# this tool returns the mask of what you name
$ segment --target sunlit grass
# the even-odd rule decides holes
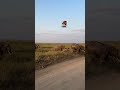
[[[56,46],[61,45],[65,45],[65,48],[70,48],[71,51],[71,45],[73,44],[69,43],[35,43],[40,46],[40,47],[36,49],[35,54],[35,60],[36,68],[39,68],[37,67],[41,68],[45,67],[49,65],[57,63],[62,61],[65,60],[77,57],[83,55],[80,53],[73,53],[70,51],[66,52],[60,51],[55,51],[53,48]],[[85,46],[84,42],[83,44],[78,44],[84,46]]]

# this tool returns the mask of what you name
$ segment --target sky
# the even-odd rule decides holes
[[[119,26],[120,22],[120,0],[86,0],[86,13],[87,11],[86,16],[86,29],[85,31],[86,41],[88,40],[92,41],[90,40],[101,41],[120,41],[120,29],[119,31],[120,25]]]
[[[35,16],[34,9],[35,5],[33,0],[0,0],[0,41],[3,40],[32,40],[36,39],[34,38],[35,28],[34,30],[35,26],[33,25],[35,25],[34,18],[35,18],[34,14]]]
[[[46,43],[44,42],[55,43],[77,43],[84,42],[85,40],[85,0],[35,0],[35,41],[37,42],[41,42]],[[67,26],[68,27],[64,28],[61,27],[62,23],[65,19],[67,22]]]

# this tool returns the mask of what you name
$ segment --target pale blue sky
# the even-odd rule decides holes
[[[76,31],[77,34],[82,32],[84,35],[83,31],[84,33],[85,27],[85,0],[35,0],[35,33],[38,34],[46,34],[50,33],[55,34],[55,33],[57,34],[61,34],[65,35],[63,34],[73,33],[75,34]],[[62,21],[64,21],[64,20],[68,21],[68,25],[67,28],[62,28],[61,25]],[[75,30],[75,32],[73,31]],[[49,38],[50,40],[50,37]]]
[[[68,29],[79,29],[84,28],[85,16],[85,1],[83,0],[35,0],[35,18],[36,32],[40,32],[44,30],[46,31],[47,30],[59,30],[61,31],[62,27],[61,29],[61,24],[63,20],[67,20],[68,22]]]

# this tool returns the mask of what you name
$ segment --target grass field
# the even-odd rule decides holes
[[[8,41],[12,47],[14,51],[14,53],[10,55],[6,55],[1,58],[3,59],[0,59],[0,72],[1,70],[0,77],[0,90],[5,90],[9,88],[9,90],[33,90],[34,88],[35,73],[35,69],[41,69],[53,64],[68,60],[72,58],[81,57],[79,56],[83,55],[85,54],[83,52],[79,53],[73,53],[69,52],[57,51],[52,50],[53,47],[57,45],[65,45],[65,47],[70,48],[71,44],[61,43],[36,43],[41,46],[36,51],[34,47],[35,46],[34,42],[28,41]],[[108,70],[114,69],[120,72],[120,42],[114,42],[110,41],[108,42],[101,42],[103,43],[112,46],[118,50],[119,52],[119,57],[115,58],[117,57],[110,55],[110,56],[109,60],[103,62],[107,63],[105,64],[101,64],[98,62],[102,59],[101,58],[97,58],[95,55],[91,55],[89,58],[89,54],[86,54],[85,59],[86,57],[86,78],[89,76],[100,75],[105,72],[110,71]],[[89,64],[88,62],[87,64],[87,60],[90,60]],[[79,44],[84,46],[86,45],[84,44]],[[96,60],[97,62],[92,62]]]
[[[35,43],[41,47],[37,49],[36,48],[35,55],[35,61],[36,69],[44,68],[50,65],[61,62],[66,60],[70,60],[68,59],[78,57],[81,55],[83,54],[81,53],[78,54],[74,53],[69,52],[71,51],[67,52],[59,51],[55,51],[52,49],[56,46],[61,45],[65,45],[65,48],[71,48],[71,45],[73,44],[67,43]],[[85,44],[83,43],[79,45],[85,46]]]
[[[57,51],[52,51],[51,48],[57,45],[61,45],[59,44],[40,44],[40,45],[42,48],[35,50],[35,43],[31,41],[6,41],[4,42],[8,42],[13,50],[13,53],[11,54],[6,54],[0,58],[0,72],[1,70],[0,77],[0,90],[33,90],[34,88],[35,73],[35,69],[36,65],[38,67],[46,65],[44,66],[46,66],[60,62],[66,60],[70,58],[72,58],[80,56],[79,54],[71,54],[70,52],[68,53],[64,53],[60,51],[56,52]],[[63,44],[67,47],[70,47],[71,44]],[[84,45],[83,43],[82,45]]]
[[[8,42],[12,47],[14,51],[14,53],[10,55],[7,55],[3,56],[1,60],[0,61],[0,72],[1,70],[0,77],[0,90],[33,90],[34,88],[34,77],[35,79],[34,72],[35,72],[34,69],[34,42],[28,41],[8,41]]]
[[[115,47],[116,48],[120,50],[120,41],[106,41],[108,42],[104,42],[102,43],[108,44]]]
[[[57,45],[65,45],[65,47],[70,47],[71,45],[71,43],[35,43],[38,44],[42,47],[53,47]],[[81,43],[79,44],[85,46],[85,43]]]
[[[86,55],[86,79],[92,77],[96,76],[101,75],[106,72],[108,72],[112,70],[114,70],[120,72],[120,42],[118,41],[103,41],[105,42],[100,42],[106,45],[104,46],[110,45],[108,46],[112,46],[113,50],[114,49],[113,51],[110,47],[109,49],[110,52],[108,53],[112,53],[113,54],[105,54],[109,52],[108,51],[107,49],[106,52],[100,54],[96,56],[95,54],[88,53],[88,54],[86,53],[85,57]],[[119,51],[118,52],[118,54],[116,55],[113,53],[111,52],[114,52],[114,50]],[[93,43],[93,44],[96,42],[90,42],[88,43]],[[100,48],[99,46],[97,47],[96,45],[96,48]],[[102,60],[102,64],[101,62]],[[87,50],[86,51],[87,53]]]

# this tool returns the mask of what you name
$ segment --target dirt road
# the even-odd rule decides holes
[[[35,90],[85,90],[85,58],[83,57],[79,57],[81,58],[75,58],[77,59],[67,61],[54,65],[42,70],[38,71],[35,72]]]
[[[85,81],[85,84],[86,88],[84,89],[89,90],[120,90],[120,73],[116,72],[108,72],[110,73],[106,73],[100,76],[96,77],[90,79]]]

